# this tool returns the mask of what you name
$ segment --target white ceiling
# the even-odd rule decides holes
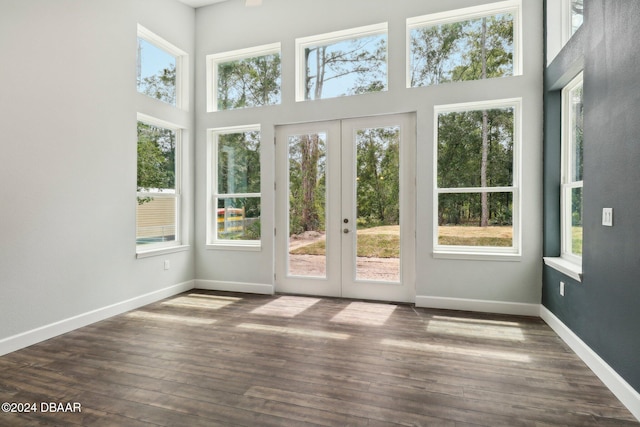
[[[222,2],[228,0],[177,0],[183,3],[192,7],[196,8]]]

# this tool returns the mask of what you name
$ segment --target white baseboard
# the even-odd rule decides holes
[[[540,304],[535,304],[515,303],[495,301],[440,297],[422,296],[416,296],[415,301],[415,305],[419,307],[468,311],[491,313],[514,315],[531,316],[539,317],[540,313]]]
[[[640,422],[640,394],[632,387],[584,342],[547,308],[541,305],[540,308],[540,316],[554,331],[587,365],[614,394],[629,410]]]
[[[68,332],[111,317],[149,304],[174,295],[193,289],[195,282],[191,280],[186,282],[168,287],[127,300],[104,307],[31,330],[15,335],[0,340],[0,356],[4,355]]]
[[[259,294],[274,295],[274,286],[267,284],[248,283],[224,281],[204,280],[196,279],[194,288],[197,289],[223,291]]]

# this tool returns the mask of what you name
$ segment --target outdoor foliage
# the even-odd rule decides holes
[[[497,109],[443,113],[438,116],[438,187],[442,189],[503,187],[513,185],[513,176],[514,112],[513,108],[501,108]],[[443,225],[512,225],[512,194],[508,192],[479,192],[477,193],[447,193],[439,195],[438,224]],[[487,223],[482,224],[483,209],[486,209]],[[483,143],[483,133],[487,136],[486,147]],[[486,134],[482,130],[486,118]]]
[[[139,92],[172,105],[176,105],[176,58],[146,41],[138,38],[138,63],[137,86]],[[143,76],[143,69],[147,68],[145,62],[148,58],[150,61],[152,57],[156,60],[161,59],[165,61],[165,66],[151,75]],[[147,55],[146,49],[149,51]]]
[[[297,234],[307,231],[325,231],[326,172],[326,134],[303,134],[289,137],[289,178],[290,210],[289,214],[290,220],[290,234]]]
[[[398,225],[400,218],[399,143],[399,128],[395,127],[388,128],[374,128],[359,130],[356,134],[357,172],[357,201],[359,226]]]
[[[506,13],[459,22],[426,26],[413,29],[410,34],[410,67],[411,87],[425,86],[451,82],[508,76],[513,75],[513,15]]]
[[[218,226],[218,236],[225,239],[248,240],[260,240],[260,232],[261,198],[256,196],[239,197],[244,194],[260,193],[260,131],[248,131],[218,135],[217,152],[218,165],[217,170],[218,193],[216,221],[223,218],[224,222]]]
[[[137,133],[138,137],[137,150],[137,192],[161,192],[164,190],[174,190],[176,181],[175,172],[175,159],[176,139],[175,132],[171,130],[147,124],[139,121],[137,125]],[[138,203],[142,204],[153,200],[149,197],[138,197]]]
[[[280,54],[271,54],[263,56],[246,58],[218,64],[217,74],[218,110],[227,110],[277,104],[281,103],[281,67]]]
[[[386,35],[368,36],[326,45],[315,46],[305,49],[306,80],[305,85],[305,99],[309,100],[382,91],[387,90],[387,40]]]

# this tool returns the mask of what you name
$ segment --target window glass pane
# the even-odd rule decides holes
[[[238,198],[219,198],[216,204],[217,208],[214,220],[214,225],[218,239],[229,240],[260,240],[261,236],[261,226],[260,222],[261,208],[261,197],[248,197],[242,198]]]
[[[582,188],[572,188],[571,191],[571,253],[575,255],[582,256],[583,229],[582,220],[582,206],[583,202],[582,195]]]
[[[281,76],[280,53],[275,53],[267,55],[247,58],[232,61],[217,63],[218,110],[227,110],[268,105],[281,104]]]
[[[514,107],[497,109],[442,113],[438,114],[438,188],[488,187],[509,186],[513,185],[514,111]]]
[[[218,135],[217,153],[218,169],[218,194],[260,193],[260,155],[259,151],[260,141],[260,131],[248,131],[243,132]]]
[[[325,44],[309,46],[305,49],[305,100],[311,100],[336,97],[383,91],[387,90],[387,33],[362,37]]]
[[[581,25],[582,25],[584,17],[584,0],[571,0],[571,34],[574,34]]]
[[[137,77],[137,88],[139,92],[172,105],[176,105],[176,57],[150,43],[142,38],[138,38]]]
[[[508,76],[512,76],[514,72],[513,54],[514,50],[514,19],[512,13],[502,13],[494,15],[476,18],[471,20],[433,25],[429,24],[421,27],[413,28],[410,32],[410,87],[425,86],[457,81],[475,80]]]
[[[137,146],[137,183],[138,191],[149,192],[161,192],[169,190],[175,191],[176,187],[176,175],[175,171],[176,151],[176,135],[175,131],[155,126],[138,121],[137,128],[138,141]]]
[[[583,86],[581,84],[570,92],[570,106],[571,146],[570,150],[571,162],[571,181],[582,181],[583,177]]]
[[[438,194],[438,245],[513,247],[513,194],[509,192],[497,192],[493,193],[458,193]],[[483,211],[486,207],[488,219],[486,226],[482,225]]]
[[[140,245],[171,241],[175,241],[176,237],[176,197],[148,197],[144,198],[138,197],[136,224],[136,243]]]

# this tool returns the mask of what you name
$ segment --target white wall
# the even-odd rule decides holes
[[[21,0],[0,2],[0,48],[4,58],[0,67],[0,108],[1,150],[0,183],[0,349],[15,336],[40,328],[192,280],[194,275],[193,251],[136,260],[135,247],[136,171],[136,110],[149,102],[167,119],[192,129],[193,114],[172,112],[166,105],[154,106],[157,101],[140,100],[136,90],[136,30],[139,22],[193,56],[195,11],[191,8],[172,0]],[[186,200],[192,205],[192,177],[187,176]],[[171,270],[163,271],[163,259],[171,260]],[[192,219],[191,208],[185,212]]]
[[[463,307],[466,299],[494,301],[517,304],[531,304],[530,309],[536,309],[540,301],[541,277],[542,201],[541,197],[543,24],[542,1],[523,0],[524,72],[522,76],[479,82],[467,82],[416,89],[405,89],[405,18],[486,3],[479,0],[459,0],[443,2],[371,0],[322,0],[268,0],[259,8],[245,8],[243,1],[233,0],[197,10],[196,17],[197,58],[196,63],[196,182],[201,183],[206,179],[206,129],[258,123],[262,124],[263,208],[263,246],[260,252],[205,250],[205,186],[196,186],[196,278],[204,284],[208,281],[227,283],[232,290],[236,283],[272,285],[274,259],[273,240],[274,206],[273,202],[274,156],[272,140],[274,125],[402,112],[416,112],[418,137],[417,156],[418,167],[417,200],[417,267],[416,302],[423,304]],[[523,181],[522,185],[523,255],[518,262],[436,259],[432,257],[433,175],[433,105],[516,97],[523,96]],[[372,24],[389,22],[389,92],[301,103],[294,102],[294,42],[296,38]],[[242,110],[206,113],[206,96],[205,55],[261,45],[274,42],[282,42],[282,105]]]

